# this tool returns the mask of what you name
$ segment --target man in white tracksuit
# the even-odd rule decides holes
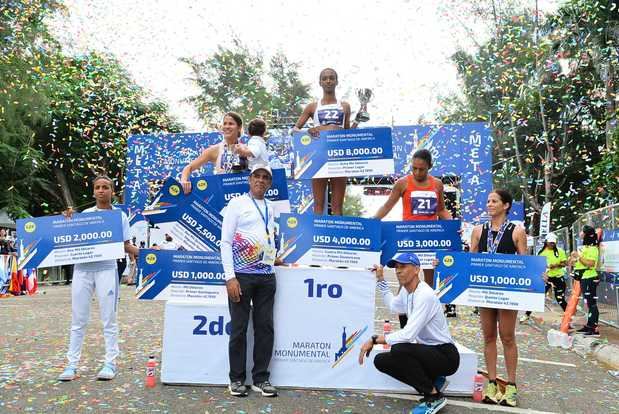
[[[69,348],[67,354],[68,364],[58,379],[62,381],[70,381],[76,378],[84,337],[89,320],[92,295],[94,290],[97,294],[105,342],[105,363],[96,377],[101,380],[110,380],[116,376],[117,370],[115,361],[119,354],[118,339],[117,311],[119,288],[119,282],[116,259],[96,262],[75,264],[71,291],[72,297],[72,317]],[[111,205],[114,189],[113,181],[108,176],[97,176],[93,182],[96,205],[83,212],[92,212],[117,209]],[[127,216],[122,212],[122,228],[125,251],[131,255],[137,256],[139,252],[138,248],[130,243],[129,228],[129,222]],[[73,210],[69,209],[65,215],[70,219]]]

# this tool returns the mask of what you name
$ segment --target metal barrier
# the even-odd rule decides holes
[[[600,283],[597,290],[598,302],[600,313],[600,322],[619,328],[619,273],[610,271],[602,264],[600,268]],[[610,230],[619,228],[619,203],[609,206],[588,212],[584,214],[576,221],[572,224],[572,246],[578,246],[581,231],[584,226],[588,225],[597,229]]]

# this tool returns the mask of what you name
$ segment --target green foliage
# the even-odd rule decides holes
[[[612,148],[602,154],[602,160],[594,166],[591,173],[592,179],[592,185],[599,198],[603,200],[602,204],[607,205],[618,203],[619,197],[619,151],[616,150],[619,148],[619,128],[615,128],[612,140]]]
[[[71,197],[57,198],[40,213],[56,211],[73,201],[78,206],[93,200],[89,182],[96,174],[105,173],[117,182],[117,190],[122,190],[122,184],[126,147],[126,139],[129,135],[156,132],[180,132],[181,127],[167,115],[167,106],[160,102],[146,103],[148,98],[144,90],[136,85],[121,65],[112,57],[92,53],[84,56],[74,57],[56,56],[45,79],[50,86],[50,105],[51,121],[37,133],[37,145],[45,154],[45,160],[57,177],[59,173],[67,178]],[[56,180],[55,184],[61,191],[63,183]],[[30,210],[38,211],[37,204],[32,204]]]
[[[122,67],[113,58],[93,53],[77,57],[65,56],[47,30],[45,18],[63,10],[61,2],[48,0],[6,1],[0,8],[0,173],[3,185],[0,195],[0,209],[6,209],[12,217],[47,214],[60,211],[69,204],[78,205],[91,201],[90,177],[103,170],[115,179],[121,192],[127,135],[137,133],[180,131],[181,127],[168,116],[166,105],[156,101],[150,102],[145,92],[135,84]]]
[[[217,126],[221,121],[224,113],[231,111],[239,113],[246,122],[258,116],[264,118],[269,125],[287,123],[292,116],[298,116],[302,109],[301,104],[309,98],[309,85],[302,83],[297,72],[298,64],[289,62],[281,52],[272,57],[267,70],[260,54],[251,51],[236,38],[231,48],[220,46],[214,54],[202,61],[186,58],[180,60],[191,67],[193,74],[191,79],[200,90],[200,94],[186,99],[195,106],[201,119],[209,126]]]
[[[363,216],[364,212],[364,208],[362,202],[362,197],[359,195],[353,195],[347,189],[346,195],[343,206],[343,216],[350,216],[359,217]]]
[[[49,100],[46,94],[47,85],[43,82],[43,74],[49,62],[47,51],[57,48],[43,22],[46,17],[61,8],[57,1],[33,0],[29,1],[5,1],[0,7],[0,176],[2,177],[3,189],[0,193],[0,209],[7,210],[11,216],[23,216],[28,214],[26,207],[30,199],[29,188],[46,180],[41,178],[46,169],[42,153],[33,146],[34,138],[37,129],[49,120],[48,106]]]
[[[577,1],[569,2],[543,26],[545,31],[537,32],[533,13],[503,17],[498,26],[496,35],[483,45],[473,54],[458,52],[453,57],[463,84],[463,96],[447,98],[442,116],[444,122],[487,121],[494,131],[495,186],[509,188],[519,199],[522,194],[530,208],[538,212],[545,201],[553,201],[553,217],[556,226],[569,224],[583,210],[600,203],[600,199],[591,184],[591,168],[599,160],[606,141],[605,134],[606,120],[604,82],[600,73],[598,60],[609,51],[601,49],[596,35],[604,21],[595,15],[602,6],[597,2]],[[578,31],[565,17],[567,9],[572,16],[576,9],[580,18]]]

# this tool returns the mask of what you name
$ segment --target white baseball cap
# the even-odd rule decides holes
[[[557,237],[554,233],[548,233],[545,238],[545,242],[550,243],[557,243],[558,238]]]
[[[251,175],[255,174],[253,173],[259,170],[265,170],[271,177],[273,176],[272,171],[270,166],[266,164],[255,164],[251,169],[250,175]]]

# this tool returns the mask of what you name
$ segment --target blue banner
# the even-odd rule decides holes
[[[191,251],[219,251],[221,242],[221,227],[223,218],[219,213],[199,198],[191,194],[184,195],[180,184],[174,180],[169,179],[161,190],[169,195],[168,202],[159,203],[159,209],[144,211],[145,218],[152,224],[157,224],[160,229],[172,236],[173,240],[180,248]]]
[[[136,289],[136,295],[139,299],[154,300],[170,300],[186,302],[198,302],[202,304],[215,305],[227,304],[227,296],[225,284],[225,276],[219,253],[194,251],[142,250],[139,257],[138,268],[138,281]]]
[[[21,219],[17,220],[17,234],[19,241],[20,258],[18,264],[19,269],[26,267],[30,268],[47,267],[92,262],[122,258],[125,257],[121,211],[117,210],[104,211],[87,213],[75,213],[70,219],[60,215]]]
[[[305,179],[335,177],[364,177],[394,174],[393,154],[391,138],[391,128],[385,127],[375,128],[321,131],[319,137],[312,137],[305,131],[298,132],[293,137],[292,144],[295,160],[294,179]]]
[[[461,225],[460,220],[434,220],[430,221],[386,221],[381,223],[382,245],[381,264],[385,265],[398,252],[414,252],[419,256],[423,268],[433,268],[432,263],[436,251],[462,251],[462,244],[459,232]]]
[[[491,131],[485,123],[463,123],[465,124],[393,126],[393,148],[396,176],[399,177],[412,174],[412,157],[414,152],[419,149],[426,149],[431,152],[433,159],[433,166],[429,173],[435,176],[447,176],[452,175],[460,178],[460,188],[462,192],[461,204],[464,221],[471,223],[478,223],[482,222],[481,216],[485,213],[487,197],[492,189],[492,140]]]
[[[435,290],[441,302],[462,305],[501,309],[544,311],[545,284],[543,277],[546,270],[546,261],[544,257],[535,256],[497,254],[474,254],[458,252],[438,252],[437,257],[439,264],[435,271]]]
[[[211,145],[221,141],[222,137],[218,131],[209,133],[193,133],[146,135],[132,135],[127,140],[127,146],[125,188],[125,203],[132,209],[139,211],[144,209],[153,193],[153,188],[157,188],[159,183],[169,177],[179,177],[182,169]],[[212,163],[207,163],[197,173],[201,175],[211,174],[213,170]]]
[[[304,215],[294,214],[282,214],[279,219],[280,237],[280,253],[278,257],[286,263],[291,263],[310,265],[342,266],[367,268],[377,264],[380,256],[380,224],[379,220],[353,217]]]

